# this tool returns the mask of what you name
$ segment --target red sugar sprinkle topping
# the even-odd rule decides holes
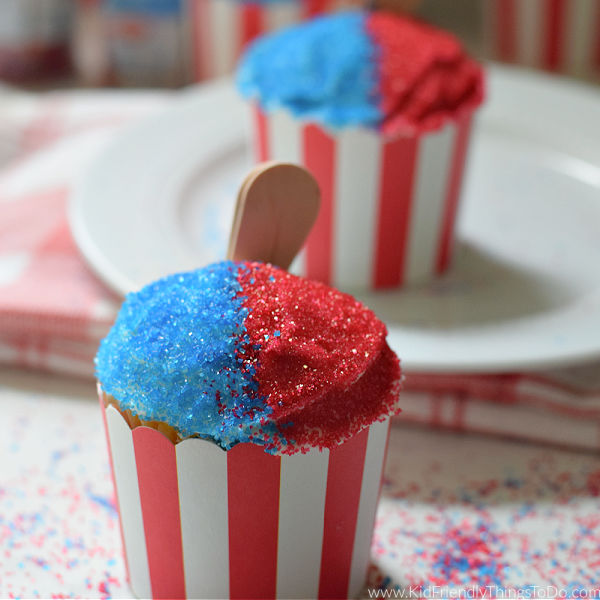
[[[386,116],[381,131],[390,135],[406,131],[425,131],[439,128],[447,118],[454,118],[462,111],[470,111],[482,102],[484,91],[483,74],[481,66],[466,55],[459,41],[449,33],[435,28],[411,18],[403,18],[384,12],[373,12],[368,16],[366,28],[380,49],[379,64],[379,75],[382,113]]]
[[[385,343],[386,328],[373,312],[348,295],[321,284],[297,277],[270,265],[247,263],[248,268],[240,271],[239,279],[246,299],[243,304],[251,310],[245,322],[250,342],[245,358],[254,362],[259,388],[258,392],[273,410],[271,417],[279,427],[283,438],[294,442],[294,452],[301,446],[333,447],[382,416],[398,411],[396,406],[399,389],[400,371],[398,359]]]

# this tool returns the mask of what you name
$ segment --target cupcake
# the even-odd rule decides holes
[[[322,194],[321,213],[305,247],[301,270],[306,276],[343,288],[389,288],[426,280],[449,267],[455,220],[473,113],[483,100],[483,76],[481,67],[466,55],[456,38],[410,17],[383,12],[351,11],[322,17],[261,38],[249,47],[238,66],[237,81],[239,90],[252,106],[255,160],[277,159],[301,163],[318,179]]]
[[[350,296],[264,263],[225,261],[191,272],[169,276],[127,296],[112,330],[100,345],[96,361],[101,401],[106,425],[131,587],[138,597],[339,598],[357,595],[364,583],[390,419],[398,410],[400,371],[398,359],[385,342],[386,328],[373,313]]]
[[[220,76],[233,72],[237,60],[245,45],[259,35],[309,18],[336,6],[338,0],[190,0],[189,6],[194,76],[197,81]]]

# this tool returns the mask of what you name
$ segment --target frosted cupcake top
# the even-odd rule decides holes
[[[397,412],[400,371],[398,359],[385,343],[386,328],[371,311],[349,296],[319,283],[299,278],[269,264],[225,261],[200,270],[169,276],[127,296],[112,330],[101,343],[96,359],[97,375],[104,391],[113,396],[122,410],[130,410],[144,420],[165,422],[175,428],[182,438],[196,436],[211,439],[227,450],[240,441],[262,444],[268,452],[293,453],[311,447],[333,447],[383,416]]]
[[[481,67],[466,55],[458,40],[448,33],[411,18],[383,12],[349,11],[319,18],[260,38],[251,45],[242,58],[237,73],[237,86],[244,97],[258,101],[263,110],[270,111],[285,108],[296,116],[334,128],[350,126],[365,126],[390,134],[438,129],[448,118],[456,118],[464,111],[471,111],[483,100],[483,75]]]

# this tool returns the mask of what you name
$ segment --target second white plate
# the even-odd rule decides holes
[[[534,369],[567,364],[600,356],[600,94],[589,88],[534,73],[495,67],[490,69],[489,101],[478,120],[459,223],[459,246],[452,271],[434,284],[406,291],[360,295],[388,325],[390,346],[399,354],[406,369],[414,371],[500,371]],[[223,258],[235,194],[248,166],[244,109],[229,80],[188,91],[164,113],[123,133],[94,163],[75,192],[69,213],[75,238],[86,258],[103,280],[122,295],[172,271],[191,269]]]

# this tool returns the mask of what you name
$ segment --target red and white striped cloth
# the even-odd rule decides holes
[[[123,125],[153,112],[163,106],[167,96],[163,93],[152,94],[135,92],[53,93],[36,97],[5,90],[0,113],[0,134],[7,132],[3,152],[4,165],[0,169],[0,363],[90,377],[93,370],[93,360],[99,339],[105,334],[113,321],[120,302],[91,272],[77,250],[68,227],[66,204],[72,185],[86,165]]]
[[[93,359],[100,339],[115,317],[119,302],[92,274],[77,250],[67,226],[66,204],[72,184],[85,165],[126,123],[160,109],[166,102],[166,94],[138,92],[57,93],[39,96],[5,93],[0,98],[0,142],[7,141],[3,156],[11,159],[0,168],[0,364],[93,378]],[[426,375],[408,374],[404,386],[401,419],[464,431],[477,431],[594,450],[600,450],[600,363],[535,374],[476,375]]]
[[[316,177],[321,189],[321,206],[319,215],[298,262],[298,271],[307,276],[340,288],[390,288],[426,280],[444,271],[449,266],[454,238],[454,226],[471,129],[472,114],[463,114],[454,122],[449,122],[438,131],[386,139],[376,132],[363,128],[348,128],[336,133],[294,118],[284,110],[266,114],[254,105],[253,117],[256,161],[281,160],[302,164]]]
[[[462,432],[466,431],[497,435],[539,443],[589,450],[600,450],[600,363],[591,364],[537,373],[481,375],[447,374],[411,374],[407,376],[403,392],[401,420]]]
[[[271,456],[254,444],[240,444],[226,452],[207,440],[189,439],[174,445],[162,433],[144,426],[132,429],[113,406],[104,410],[130,584],[138,598],[356,598],[365,581],[389,429],[389,419],[371,426],[337,448],[288,456]]]
[[[600,3],[596,0],[490,0],[484,3],[485,29],[491,57],[495,59],[582,77],[595,78],[600,77]]]
[[[196,81],[222,76],[232,72],[243,49],[249,42],[259,35],[306,19],[336,7],[340,0],[286,0],[277,2],[229,0],[190,0],[189,8],[194,77]]]

